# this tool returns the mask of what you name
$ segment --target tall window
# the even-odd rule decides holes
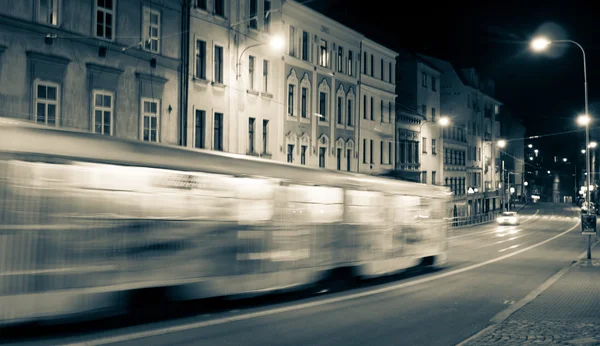
[[[206,42],[201,40],[196,40],[196,60],[195,77],[204,80],[206,79]]]
[[[367,75],[367,69],[368,57],[366,52],[364,52],[363,57],[363,74]]]
[[[114,32],[115,4],[115,0],[95,0],[95,14],[94,18],[95,32],[96,37],[105,39],[110,40],[114,40]]]
[[[392,83],[392,64],[393,63],[389,62],[389,67],[388,78],[388,82],[391,83]]]
[[[436,120],[436,108],[432,108],[432,121],[435,122]]]
[[[306,155],[307,147],[306,145],[302,145],[301,148],[301,163],[302,165],[306,165]]]
[[[249,119],[248,126],[248,152],[250,153],[254,153],[255,151],[255,118],[250,117]]]
[[[343,119],[343,99],[342,97],[338,97],[337,100],[337,123],[341,125],[343,125],[344,124]]]
[[[379,120],[383,123],[385,119],[384,116],[385,112],[384,111],[384,102],[382,99],[380,102],[380,119],[382,120]]]
[[[366,153],[367,150],[366,145],[366,139],[363,139],[363,163],[367,164]]]
[[[38,3],[39,7],[38,8],[38,21],[41,23],[54,26],[58,25],[58,2],[61,0],[39,0]]]
[[[94,102],[93,107],[93,125],[94,133],[97,133],[107,135],[112,135],[113,101],[113,93],[105,91],[95,90],[93,92],[93,98]]]
[[[374,121],[374,99],[375,98],[371,97],[370,102],[370,117],[371,121]]]
[[[348,61],[347,72],[349,76],[353,76],[353,53],[350,49],[348,52]]]
[[[214,63],[214,79],[215,83],[222,84],[223,84],[223,47],[217,46],[215,46]]]
[[[393,157],[392,142],[388,142],[388,164],[392,164]]]
[[[213,148],[214,150],[223,151],[223,134],[224,130],[223,127],[223,120],[224,116],[223,113],[216,113],[214,114],[213,139]]]
[[[432,148],[432,154],[436,154],[436,139],[432,139],[431,141],[433,142],[431,144]]]
[[[352,100],[348,99],[347,102],[347,125],[349,126],[353,126],[352,115]]]
[[[391,109],[392,111],[392,106],[391,102],[388,102],[388,122],[391,123],[392,121],[392,116]]]
[[[257,5],[258,0],[249,0],[249,19],[250,17],[249,27],[253,29],[257,29],[258,25],[257,12],[258,3]]]
[[[269,124],[269,120],[263,120],[262,135],[262,144],[263,148],[262,152],[265,154],[269,153],[268,148],[268,134]]]
[[[341,47],[338,47],[338,57],[337,62],[338,72],[342,72],[343,70],[343,47],[339,46]]]
[[[295,50],[296,46],[295,41],[295,27],[291,26],[289,28],[289,39],[288,43],[289,47],[289,55],[292,56],[296,56],[296,52]]]
[[[341,166],[342,152],[342,148],[337,148],[337,170],[341,170]]]
[[[263,63],[263,84],[265,94],[267,92],[268,92],[269,71],[269,62],[268,60],[264,60]]]
[[[214,14],[219,16],[224,17],[225,11],[225,0],[214,0]]]
[[[60,102],[59,87],[57,84],[48,82],[38,82],[34,85],[36,94],[35,100],[36,118],[37,123],[43,124],[56,127],[58,119]]]
[[[347,168],[346,166],[348,172],[351,171],[351,159],[352,151],[351,149],[347,149],[346,152],[347,161],[346,164]]]
[[[437,90],[436,87],[437,81],[435,77],[433,76],[432,75],[431,80],[432,91],[436,91]]]
[[[363,117],[364,119],[368,119],[367,113],[368,115],[367,108],[367,97],[365,94],[363,97]]]
[[[295,85],[291,84],[289,84],[288,87],[288,114],[292,116],[294,116],[294,109]]]
[[[143,141],[158,142],[159,133],[158,132],[158,121],[160,105],[158,100],[147,99],[143,99],[142,115],[143,121]]]
[[[320,49],[319,56],[319,62],[320,66],[324,67],[328,67],[328,59],[329,56],[328,51],[328,42],[325,40],[321,39]]]
[[[321,115],[320,120],[321,121],[326,121],[327,119],[327,94],[324,92],[320,92],[319,101],[319,114]]]
[[[370,164],[373,164],[374,162],[373,157],[374,159],[373,150],[373,140],[370,140],[370,149],[369,147],[370,153],[369,151],[370,159]]]
[[[267,0],[265,0],[264,3],[264,19],[263,23],[264,27],[264,31],[268,33],[270,31],[271,13],[270,15],[271,9],[271,1]]]
[[[321,168],[325,168],[325,161],[326,149],[325,147],[321,147],[320,149],[319,147],[319,167]]]
[[[384,60],[382,59],[381,58],[380,65],[381,77],[380,75],[382,82],[384,79]]]
[[[303,31],[302,38],[302,60],[307,61],[309,60],[309,34],[305,31]]]
[[[382,141],[380,141],[380,164],[383,164],[384,162],[384,142]]]
[[[207,10],[207,0],[196,0],[196,7],[199,9],[203,10]]]
[[[307,88],[303,87],[301,89],[301,117],[303,118],[307,118]]]
[[[371,77],[374,77],[374,58],[373,54],[371,54],[370,65],[370,73]]]
[[[422,115],[426,116],[424,117],[427,118],[426,115],[427,107],[426,105],[422,105],[421,109],[422,111]]]
[[[253,56],[249,56],[249,79],[248,77],[249,83],[249,89],[251,90],[255,90],[254,86],[254,82],[255,76],[254,78],[255,62],[255,57]]]
[[[144,8],[144,19],[143,17],[144,26],[143,24],[144,30],[143,36],[144,44],[144,49],[151,52],[155,53],[159,53],[160,49],[160,12],[149,8]]]
[[[288,163],[292,163],[293,161],[293,157],[294,145],[292,144],[288,144],[287,149],[287,161]]]
[[[427,139],[426,137],[422,137],[422,151],[423,153],[427,153],[427,149],[426,142],[427,144]]]
[[[206,119],[206,115],[204,110],[196,110],[195,115],[195,147],[198,148],[204,149],[205,147]]]
[[[427,74],[424,72],[422,72],[422,87],[427,87]]]

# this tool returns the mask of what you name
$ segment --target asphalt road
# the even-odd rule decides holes
[[[578,218],[571,205],[533,204],[523,210],[521,224],[517,226],[488,225],[450,231],[449,265],[446,269],[379,285],[318,296],[302,300],[165,321],[80,336],[46,340],[32,340],[18,344],[52,345],[61,344],[100,345],[282,345],[455,345],[489,325],[490,319],[513,303],[523,298],[555,273],[567,266],[587,249],[587,238],[579,234]]]

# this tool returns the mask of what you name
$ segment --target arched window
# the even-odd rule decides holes
[[[341,83],[336,93],[335,115],[336,117],[336,126],[344,127],[345,123],[346,123],[345,118],[345,92],[342,84],[341,86]]]
[[[329,116],[329,102],[330,88],[325,78],[319,85],[318,92],[318,107],[317,112],[319,115],[319,125],[328,125],[330,117]]]
[[[300,119],[309,121],[311,112],[311,85],[308,74],[305,73],[301,82],[300,91],[299,93]]]
[[[349,88],[349,89],[346,95],[346,125],[349,127],[354,127],[355,125],[355,96],[353,88]]]
[[[286,100],[287,108],[287,115],[293,117],[297,116],[298,108],[297,101],[296,101],[298,93],[298,88],[299,82],[295,72],[296,71],[292,69],[287,79],[287,96]]]

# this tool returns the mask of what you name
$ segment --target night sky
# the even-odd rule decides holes
[[[371,7],[368,1],[348,0],[308,0],[306,5],[364,34],[375,41],[393,49],[404,48],[434,56],[451,62],[457,67],[474,67],[483,75],[496,80],[496,97],[503,102],[513,115],[522,119],[528,136],[552,134],[579,129],[573,119],[584,110],[583,61],[580,49],[573,45],[556,44],[546,53],[533,53],[528,46],[530,38],[541,32],[552,39],[571,39],[581,44],[586,51],[588,67],[588,85],[590,106],[600,99],[600,24],[590,5],[575,1],[548,2],[520,1],[441,2],[421,1],[374,1]],[[583,147],[585,138],[582,132],[549,136],[539,140],[534,144],[547,154],[572,157]],[[397,10],[387,7],[382,4],[396,4]],[[594,116],[593,106],[589,111]],[[599,122],[590,126],[600,126]]]

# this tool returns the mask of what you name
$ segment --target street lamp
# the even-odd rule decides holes
[[[569,160],[567,158],[563,158],[563,162],[567,162]]]
[[[532,149],[530,148],[533,148],[533,145],[531,144],[529,144],[528,147],[528,148]]]
[[[444,116],[439,119],[439,123],[441,126],[445,126],[449,125],[450,120],[449,119],[448,117]]]
[[[588,108],[588,96],[587,75],[586,56],[585,51],[580,44],[572,40],[555,40],[553,41],[544,37],[538,37],[531,42],[531,48],[536,51],[543,51],[552,43],[570,43],[576,45],[581,50],[583,58],[584,88],[585,113],[576,120],[581,125],[586,127],[586,148],[589,147],[589,124],[591,121]],[[589,219],[591,219],[590,191],[590,174],[587,174],[586,181],[587,186],[586,193],[587,197],[586,200],[588,204],[587,213]],[[589,149],[586,152],[586,172],[590,172],[590,164]],[[591,260],[591,235],[588,236],[588,245],[587,258]],[[583,221],[582,226],[583,228]]]
[[[261,46],[267,44],[270,46],[273,51],[278,52],[282,51],[285,44],[284,40],[281,36],[275,35],[271,36],[268,42],[262,42],[246,47],[240,54],[237,60],[237,70],[236,79],[238,79],[241,75],[241,60],[245,52],[249,49],[255,47]]]
[[[443,164],[444,150],[444,131],[443,127],[449,126],[450,122],[450,121],[448,117],[447,116],[443,116],[439,118],[437,122],[428,120],[424,120],[420,125],[419,128],[419,132],[421,132],[422,127],[427,123],[434,123],[438,124],[441,128],[441,141],[442,155],[440,155],[440,159]],[[441,177],[440,178],[442,183],[444,180],[444,170],[443,165],[442,163]]]

